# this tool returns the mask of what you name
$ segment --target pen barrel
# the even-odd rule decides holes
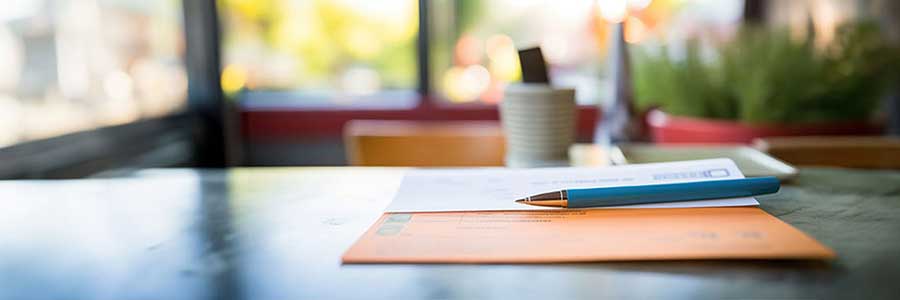
[[[633,186],[614,187],[583,189],[568,189],[568,208],[580,208],[655,203],[745,197],[775,193],[780,189],[780,181],[774,177],[750,178],[679,183]]]

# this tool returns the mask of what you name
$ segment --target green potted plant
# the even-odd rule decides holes
[[[869,134],[879,132],[876,112],[886,88],[897,79],[898,51],[883,40],[875,23],[854,23],[841,26],[830,43],[816,48],[811,39],[794,40],[786,31],[745,28],[739,31],[733,40],[716,46],[711,55],[703,56],[696,41],[690,42],[683,59],[672,59],[665,48],[655,56],[639,49],[635,52],[634,77],[635,101],[638,108],[651,111],[647,114],[649,133],[654,141],[664,143],[691,142],[720,143],[747,143],[756,137],[790,135]]]

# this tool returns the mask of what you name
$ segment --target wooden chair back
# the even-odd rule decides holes
[[[500,125],[495,121],[394,121],[372,120],[353,120],[344,126],[344,138],[348,163],[355,166],[402,166],[425,167],[489,166],[504,166],[505,143]]]

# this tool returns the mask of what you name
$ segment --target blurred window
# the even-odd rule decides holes
[[[549,0],[436,0],[431,2],[433,6],[431,24],[434,35],[431,47],[433,85],[443,98],[452,102],[472,102],[495,103],[502,100],[504,86],[521,78],[516,49],[540,46],[550,68],[551,79],[555,85],[575,87],[577,91],[576,98],[580,104],[595,104],[608,97],[607,55],[613,23],[623,22],[625,30],[624,38],[629,44],[666,43],[679,40],[703,30],[733,30],[740,21],[744,1],[736,0],[703,1],[699,0],[578,0],[553,1]]]
[[[521,78],[517,49],[540,46],[545,58],[550,66],[551,80],[558,85],[577,87],[579,102],[589,102],[597,97],[600,75],[603,71],[607,26],[597,13],[596,1],[533,1],[499,0],[492,1],[464,0],[458,1],[442,0],[432,2],[434,6],[432,24],[434,40],[431,46],[433,86],[444,99],[454,103],[471,102],[496,103],[502,99],[504,85]]]
[[[218,0],[223,29],[223,56],[222,87],[225,92],[232,95],[242,90],[257,91],[287,91],[291,93],[274,93],[272,97],[266,97],[264,93],[252,93],[258,97],[282,103],[289,102],[307,106],[360,105],[367,103],[416,100],[417,71],[416,40],[418,29],[418,8],[416,0],[395,0],[383,1],[361,0]]]
[[[0,146],[106,126],[126,123],[145,118],[169,114],[184,107],[186,97],[187,81],[182,55],[184,49],[181,2],[176,0],[143,1],[138,0],[17,0],[5,3],[0,11],[0,64],[4,69],[0,74]]]
[[[418,81],[416,40],[419,29],[417,0],[370,1],[364,0],[218,0],[224,35],[222,86],[226,93],[256,106],[283,105],[293,107],[390,106],[397,103],[414,104],[421,98],[416,92]],[[496,103],[502,99],[503,87],[521,77],[516,49],[541,45],[555,85],[576,87],[580,104],[597,104],[607,93],[606,68],[606,52],[612,23],[621,21],[626,24],[626,39],[632,43],[640,43],[667,32],[736,24],[740,19],[743,0],[710,1],[688,0],[570,0],[563,1],[476,0],[428,0],[430,36],[428,41],[429,85],[438,98],[449,103]]]

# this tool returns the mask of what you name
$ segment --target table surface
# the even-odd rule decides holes
[[[301,299],[388,298],[392,299],[645,298],[893,298],[900,294],[900,196],[900,172],[807,168],[777,195],[759,198],[763,209],[811,235],[837,252],[840,258],[832,262],[776,261],[704,261],[634,262],[531,265],[340,265],[340,255],[377,219],[399,185],[405,168],[252,168],[225,170],[170,169],[140,171],[130,178],[0,182],[0,299]]]

